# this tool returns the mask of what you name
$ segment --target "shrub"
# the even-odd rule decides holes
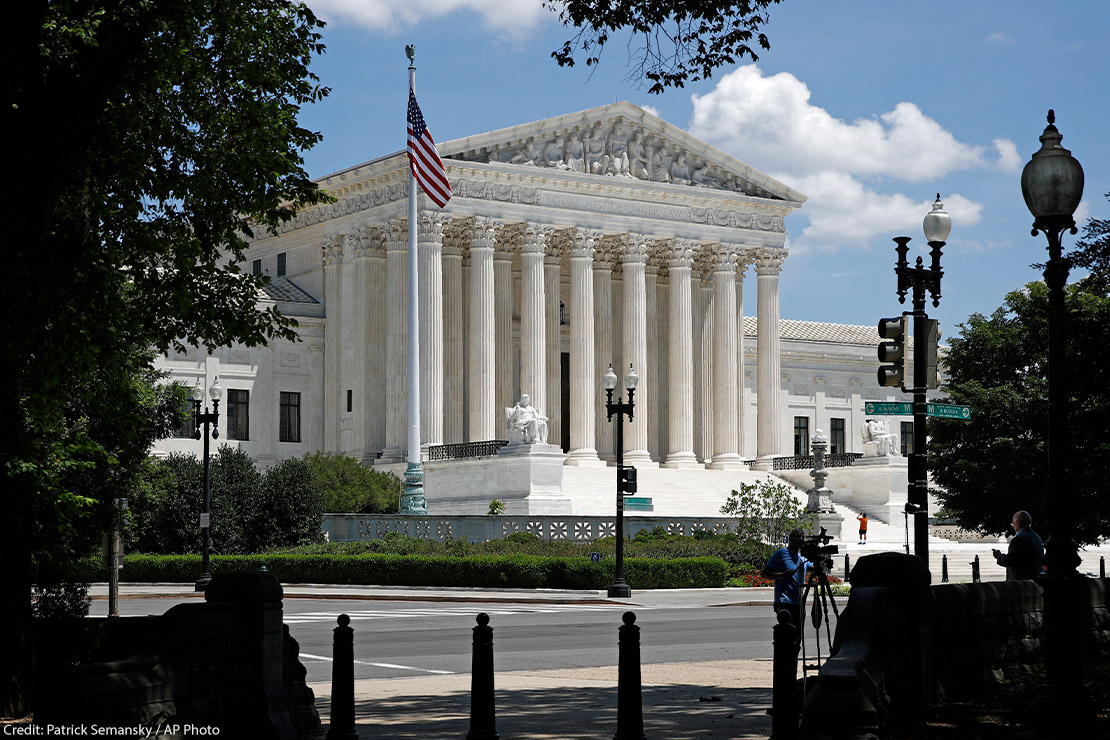
[[[324,511],[330,513],[397,513],[403,487],[401,480],[393,473],[375,470],[346,455],[330,453],[312,453],[304,457],[311,470],[315,486],[319,489]]]
[[[322,497],[314,482],[310,465],[304,459],[287,459],[267,470],[263,479],[261,504],[244,535],[244,552],[260,552],[268,549],[321,542],[323,538],[321,523],[324,510]]]
[[[784,483],[763,480],[755,484],[742,484],[739,490],[733,490],[722,507],[721,512],[735,517],[737,522],[736,537],[749,554],[749,559],[757,561],[764,560],[783,542],[790,531],[796,528],[812,533],[815,519],[812,513],[806,511],[798,502],[793,488]]]

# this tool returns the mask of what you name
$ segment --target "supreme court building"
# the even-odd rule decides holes
[[[634,421],[625,426],[625,461],[641,467],[746,469],[745,460],[808,452],[809,436],[819,427],[830,435],[832,452],[859,452],[864,401],[891,397],[875,384],[875,328],[780,320],[779,280],[787,261],[785,218],[805,202],[805,196],[629,103],[620,103],[443,143],[439,148],[454,195],[442,211],[420,194],[418,231],[420,335],[408,336],[408,160],[404,150],[330,175],[319,182],[337,201],[303,211],[276,235],[255,240],[248,252],[246,268],[273,278],[261,300],[298,319],[301,341],[258,348],[198,349],[164,358],[163,367],[184,383],[209,385],[216,374],[225,390],[220,432],[264,464],[317,450],[342,452],[374,465],[401,462],[407,457],[408,342],[420,343],[421,444],[434,445],[506,439],[505,412],[524,392],[548,419],[548,442],[563,449],[566,466],[601,466],[614,457],[613,426],[606,420],[602,376],[611,364],[620,379],[631,363],[639,375]],[[158,451],[195,450],[192,439],[159,442]],[[744,288],[756,291],[756,316],[743,316]]]

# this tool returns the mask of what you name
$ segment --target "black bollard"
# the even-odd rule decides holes
[[[354,674],[353,629],[349,627],[350,619],[348,615],[342,614],[337,619],[338,625],[333,631],[333,658],[331,708],[331,721],[327,735],[327,740],[357,740],[360,736],[355,728],[354,711]]]
[[[773,667],[772,724],[771,740],[791,740],[798,736],[798,728],[797,647],[796,627],[790,622],[790,613],[786,610],[782,610],[777,613],[778,624],[773,628]]]
[[[972,578],[974,583],[978,583],[981,582],[980,573],[980,569],[979,556],[980,555],[976,554],[973,561],[970,563],[972,567]]]
[[[1105,556],[1100,556],[1100,578],[1106,578]]]
[[[486,613],[479,613],[476,618],[477,626],[473,628],[472,676],[470,728],[466,736],[467,740],[492,740],[500,737],[496,727],[494,689],[494,673],[492,628],[488,626],[489,618]]]
[[[639,627],[635,625],[636,615],[630,611],[623,614],[624,623],[619,629],[618,683],[617,700],[617,730],[613,740],[647,740],[643,728],[640,659]]]
[[[948,564],[947,555],[943,553],[942,558],[942,582],[945,583],[949,582],[948,568]]]
[[[845,554],[844,559],[844,582],[849,584],[850,580],[850,559],[848,554]]]

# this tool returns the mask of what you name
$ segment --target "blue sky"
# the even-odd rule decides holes
[[[928,309],[947,335],[972,312],[991,313],[1008,292],[1039,276],[1029,265],[1045,258],[1045,237],[1030,237],[1031,219],[1020,194],[1020,170],[1038,147],[1047,109],[1054,108],[1064,144],[1083,165],[1087,182],[1076,222],[1110,217],[1110,146],[1106,87],[1110,65],[1110,3],[1098,0],[1060,2],[1012,0],[935,1],[929,4],[875,1],[787,0],[771,9],[770,49],[758,61],[720,70],[713,79],[654,96],[628,77],[625,38],[611,41],[597,70],[559,68],[549,55],[570,35],[538,0],[310,0],[310,6],[329,23],[323,34],[328,50],[312,67],[333,92],[327,100],[304,110],[301,123],[324,134],[324,141],[306,155],[307,172],[315,178],[404,148],[407,71],[405,44],[417,45],[417,97],[437,142],[628,99],[811,197],[786,223],[791,254],[781,272],[782,317],[866,325],[902,310],[895,294],[893,235],[912,236],[911,247],[925,249],[920,223],[938,191],[955,223],[945,252],[941,307]],[[746,292],[746,313],[755,314],[754,279]]]

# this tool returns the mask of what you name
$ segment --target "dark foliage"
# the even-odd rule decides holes
[[[621,32],[630,34],[630,79],[650,82],[649,93],[660,94],[667,88],[682,88],[687,83],[711,78],[714,71],[743,59],[759,60],[754,45],[766,50],[771,46],[763,29],[769,21],[768,7],[781,0],[651,0],[613,3],[608,0],[545,0],[545,6],[557,12],[565,26],[578,29],[577,34],[551,55],[560,66],[573,66],[579,53],[583,55],[587,66],[598,65],[603,50],[611,35]]]

